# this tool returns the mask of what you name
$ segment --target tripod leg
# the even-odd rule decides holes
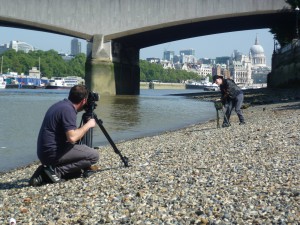
[[[115,153],[119,155],[125,166],[125,167],[129,167],[128,160],[128,158],[123,156],[122,156],[121,152],[120,152],[111,138],[106,130],[103,125],[103,122],[99,119],[98,119],[96,114],[93,115],[93,116],[95,120],[98,125],[109,142],[113,148]]]
[[[219,111],[220,110],[216,109],[217,115],[217,128],[220,128],[219,119],[220,119],[219,116]]]
[[[91,130],[90,128],[82,138],[79,143],[82,144],[84,144],[92,148],[93,138],[93,128],[91,128]],[[80,122],[80,127],[87,122],[88,121],[86,121],[88,117],[86,113],[84,113],[82,117],[81,124]]]
[[[231,125],[226,114],[226,108],[224,113],[224,109],[222,107],[223,116],[226,122],[229,126]]]

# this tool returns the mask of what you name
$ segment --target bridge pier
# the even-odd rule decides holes
[[[86,69],[85,81],[88,88],[93,91],[100,93],[100,95],[138,95],[140,91],[139,85],[140,81],[139,54],[139,49],[127,46],[121,43],[115,42],[113,41],[104,43],[104,35],[94,35],[92,42],[88,44],[88,51],[85,71]]]

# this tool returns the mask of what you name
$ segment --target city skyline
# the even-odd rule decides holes
[[[259,29],[257,30],[251,30],[218,34],[197,37],[175,41],[161,44],[142,49],[140,51],[140,59],[144,59],[153,57],[162,59],[164,50],[173,51],[178,55],[180,50],[189,49],[194,49],[196,58],[214,58],[224,56],[231,56],[231,55],[235,49],[247,56],[252,45],[254,45],[256,36],[258,36],[259,44],[263,47],[267,60],[267,65],[271,67],[271,59],[274,47],[273,35],[269,31],[269,29]],[[35,31],[14,28],[0,27],[0,44],[4,44],[14,40],[22,41],[32,45],[36,48],[45,51],[53,49],[61,53],[71,54],[71,42],[74,37],[67,36]],[[86,53],[86,48],[87,42],[82,39],[78,39],[81,44],[82,52]]]

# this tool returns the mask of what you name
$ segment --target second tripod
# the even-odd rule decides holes
[[[225,124],[228,124],[230,127],[230,123],[226,114],[226,112],[224,112],[224,109],[222,103],[219,101],[215,101],[214,104],[216,109],[217,117],[217,128],[221,128],[220,127],[219,119],[220,121],[219,111],[221,111],[223,115]]]

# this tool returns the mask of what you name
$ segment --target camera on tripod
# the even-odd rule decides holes
[[[88,95],[87,102],[84,107],[84,109],[88,114],[92,114],[94,109],[95,109],[97,105],[96,102],[97,101],[99,101],[99,94],[95,92],[91,92],[91,90]]]

